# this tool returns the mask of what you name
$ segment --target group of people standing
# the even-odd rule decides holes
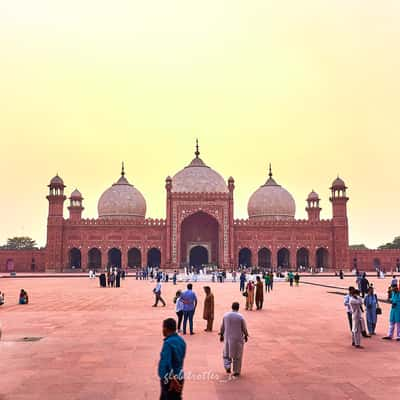
[[[350,285],[349,291],[344,300],[344,304],[347,312],[350,329],[352,333],[352,345],[358,348],[362,348],[361,343],[361,337],[369,338],[373,335],[376,335],[376,328],[378,317],[382,312],[377,295],[375,294],[373,285],[369,283],[366,278],[366,274],[362,274],[361,280],[356,280],[362,290],[357,289]],[[382,338],[386,340],[392,340],[395,332],[395,326],[397,329],[397,341],[400,341],[400,294],[397,282],[392,281],[390,301],[391,309],[389,319],[389,328],[387,336]],[[366,311],[366,325],[364,318],[364,306]]]
[[[246,274],[242,272],[239,279],[240,283],[240,290],[245,298],[246,300],[245,305],[245,309],[249,311],[253,310],[254,302],[256,306],[256,310],[260,310],[263,308],[264,296],[264,285],[262,280],[260,276],[256,276],[256,281],[250,280],[246,283],[247,279]],[[272,271],[267,273],[265,273],[263,277],[265,285],[265,291],[269,292],[273,290],[273,285],[274,279]]]
[[[100,286],[103,287],[115,287],[119,288],[121,285],[121,279],[124,280],[126,275],[126,271],[119,268],[108,268],[105,272],[101,273],[99,277]]]

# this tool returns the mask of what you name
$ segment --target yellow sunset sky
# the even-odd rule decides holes
[[[375,247],[400,235],[399,193],[400,109],[400,1],[352,0],[231,0],[227,1],[153,0],[146,1],[96,0],[14,0],[0,2],[0,188],[0,244],[13,235],[30,235],[42,246],[46,241],[47,183],[58,172],[67,186],[67,194],[77,187],[84,195],[85,217],[97,217],[97,201],[103,191],[119,178],[121,160],[125,160],[127,177],[146,197],[149,217],[165,217],[165,176],[174,174],[193,159],[195,139],[199,137],[201,157],[226,179],[231,175],[235,178],[235,218],[247,217],[247,202],[252,192],[266,180],[268,163],[272,162],[275,179],[293,194],[297,204],[296,218],[305,218],[305,197],[314,188],[322,199],[322,218],[330,218],[329,186],[338,173],[349,186],[350,242]]]

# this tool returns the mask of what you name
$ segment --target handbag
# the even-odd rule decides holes
[[[381,315],[382,313],[382,309],[378,306],[376,309],[376,313],[377,315]]]
[[[248,295],[247,291],[246,291],[241,294],[245,297],[248,297]]]

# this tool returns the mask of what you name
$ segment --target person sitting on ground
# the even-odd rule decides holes
[[[23,289],[21,289],[19,297],[19,304],[28,304],[29,300],[27,292]]]

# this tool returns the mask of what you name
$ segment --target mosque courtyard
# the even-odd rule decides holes
[[[239,283],[210,283],[215,299],[215,312],[214,333],[203,332],[206,323],[202,319],[202,308],[204,297],[202,282],[194,283],[194,289],[198,296],[199,306],[195,316],[195,336],[185,336],[186,347],[184,399],[227,399],[231,400],[272,399],[286,400],[301,399],[392,399],[400,396],[400,381],[398,369],[400,362],[400,343],[380,340],[387,333],[389,305],[382,302],[383,314],[377,324],[377,336],[363,340],[364,349],[353,349],[343,302],[344,288],[354,283],[354,278],[304,277],[302,281],[333,286],[329,287],[305,284],[292,288],[285,282],[276,282],[272,293],[266,294],[262,311],[243,311],[244,298],[239,291]],[[162,341],[161,324],[163,319],[175,316],[173,300],[176,289],[186,287],[183,282],[174,286],[171,282],[163,284],[163,296],[167,303],[166,307],[153,308],[152,281],[138,281],[131,277],[122,282],[122,288],[99,288],[98,279],[90,280],[86,277],[34,278],[0,278],[0,290],[6,294],[6,304],[0,307],[0,318],[3,334],[0,344],[0,400],[39,399],[64,400],[108,400],[157,399],[159,395],[157,368]],[[217,335],[222,316],[236,299],[241,302],[241,311],[246,319],[250,336],[249,341],[245,346],[242,374],[239,379],[229,379],[222,366],[222,346]],[[379,280],[372,277],[379,299],[386,299],[386,289],[391,279]],[[28,290],[30,305],[16,305],[20,288]],[[22,341],[26,337],[42,338],[31,342]]]

